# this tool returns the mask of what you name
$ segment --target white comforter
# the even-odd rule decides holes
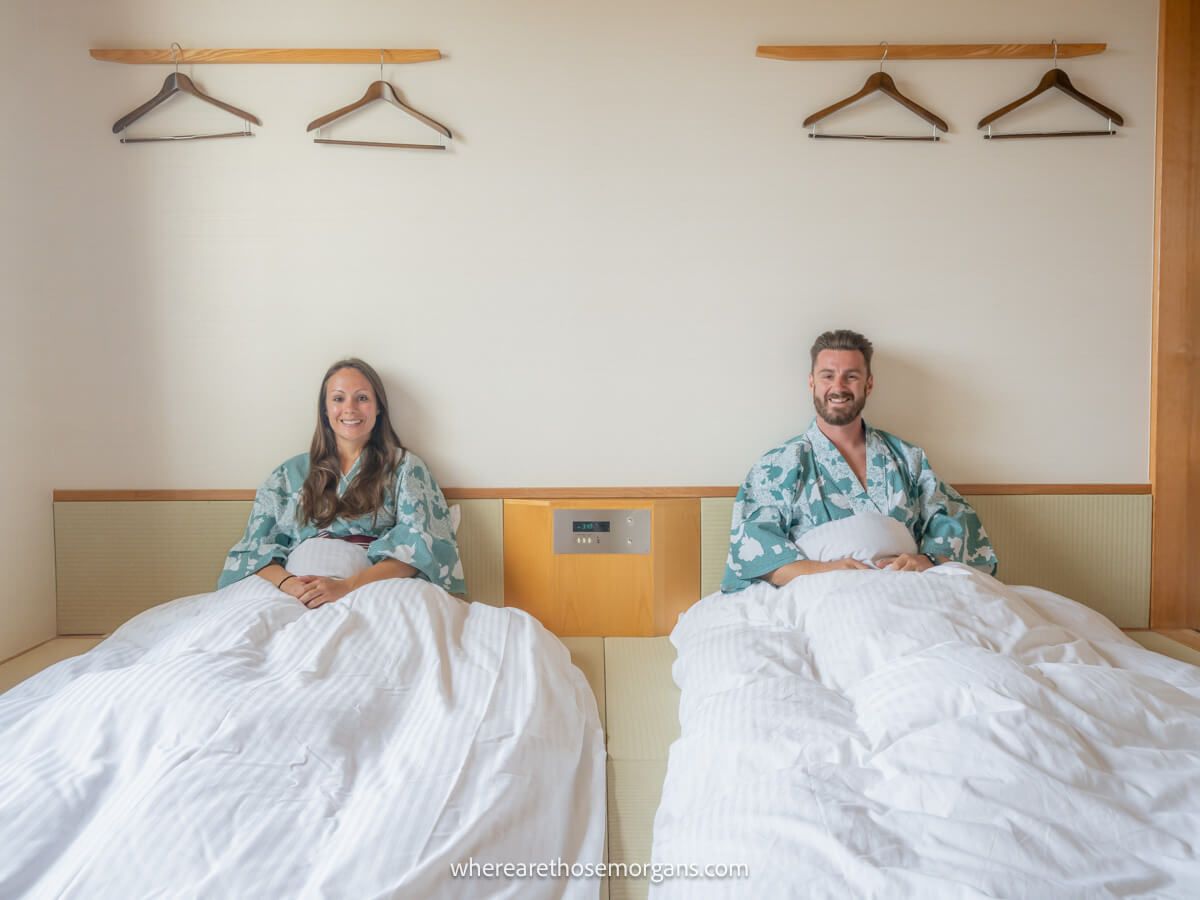
[[[668,880],[651,890],[656,900],[671,897],[1089,898],[1115,896],[1200,898],[1200,669],[1141,649],[1099,614],[1049,592],[1012,588],[956,564],[924,573],[848,572],[801,577],[782,591],[760,584],[738,594],[708,596],[683,616],[671,637],[679,652],[673,675],[681,688],[681,738],[673,745],[654,837],[653,860],[658,866],[746,864],[748,880]]]
[[[312,612],[259,579],[248,578],[219,592],[177,600],[137,616],[87,655],[61,663],[0,697],[0,897],[377,898],[381,897],[597,896],[597,880],[451,879],[454,863],[601,862],[604,842],[604,746],[594,696],[561,643],[523,612],[461,602],[416,579],[377,582]]]

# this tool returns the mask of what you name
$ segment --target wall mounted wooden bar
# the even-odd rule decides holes
[[[451,500],[484,499],[614,499],[623,498],[646,499],[673,499],[735,497],[737,486],[696,486],[692,487],[617,487],[501,488],[444,488],[444,495]],[[249,501],[254,499],[255,491],[248,489],[138,489],[90,490],[58,489],[53,491],[53,502],[175,501],[180,500],[203,501]],[[1152,493],[1149,484],[955,484],[955,489],[965,495],[1142,495]]]
[[[950,59],[1052,59],[1055,53],[1051,43],[1037,44],[901,44],[887,43],[887,61],[902,59],[943,60]],[[792,61],[880,60],[883,50],[881,43],[853,45],[760,45],[755,53],[759,57]],[[1057,44],[1057,58],[1064,59],[1102,53],[1107,47],[1107,43],[1087,43],[1065,44]]]
[[[256,64],[379,64],[381,48],[333,49],[329,48],[281,49],[184,49],[173,61],[171,49],[91,49],[90,54],[95,60],[130,64],[212,64],[247,63]],[[382,48],[383,62],[387,64],[419,63],[441,59],[440,49],[392,49]]]
[[[195,501],[241,501],[254,500],[256,491],[243,489],[141,489],[91,490],[57,489],[53,491],[53,502],[132,502]]]
[[[1147,484],[1097,484],[1075,483],[1051,484],[956,484],[952,485],[960,494],[967,495],[1143,495],[1151,493],[1151,486]]]

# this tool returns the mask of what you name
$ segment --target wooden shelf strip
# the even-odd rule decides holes
[[[689,486],[685,487],[580,487],[536,488],[445,488],[444,495],[451,500],[474,499],[524,499],[707,498],[736,496],[737,488],[733,486]],[[53,492],[54,502],[173,501],[252,501],[256,491],[245,489],[224,489],[172,490],[168,489],[84,490],[59,489]],[[963,495],[1143,495],[1152,493],[1149,484],[959,484],[954,487]]]
[[[1054,55],[1053,44],[899,44],[887,43],[887,61],[910,59],[938,60],[953,59],[1051,59]],[[884,47],[879,43],[857,45],[760,45],[755,53],[759,57],[790,61],[880,60]],[[1107,47],[1107,43],[1082,43],[1068,44],[1058,43],[1057,48],[1058,59],[1064,59],[1102,53]]]
[[[176,55],[178,60],[172,60],[171,49],[93,49],[89,51],[92,58],[102,61],[130,64],[170,64],[175,61],[181,64],[206,64],[251,63],[274,64],[379,64],[381,48],[332,49],[328,48],[282,49],[186,49]],[[383,62],[387,64],[419,63],[441,59],[440,49],[392,49],[382,48]]]
[[[1055,484],[974,484],[964,483],[952,485],[960,494],[967,495],[1146,495],[1153,493],[1150,484],[1117,484],[1103,483],[1095,484],[1077,483]]]

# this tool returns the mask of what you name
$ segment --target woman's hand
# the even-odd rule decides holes
[[[284,590],[299,600],[307,607],[311,609],[339,600],[351,591],[353,587],[347,580],[320,576],[298,576],[284,585]],[[294,584],[298,585],[295,591],[288,589]]]
[[[325,604],[337,601],[352,591],[372,582],[390,578],[406,578],[414,576],[417,570],[405,563],[392,559],[385,559],[351,578],[342,579],[317,576],[289,576],[279,585],[279,589],[300,601],[308,608],[315,609]]]
[[[309,580],[306,576],[294,576],[288,575],[283,579],[281,584],[278,585],[278,589],[298,600],[307,589],[306,581]]]
[[[799,560],[786,564],[762,577],[770,583],[777,587],[782,587],[795,578],[804,575],[821,573],[842,570],[867,570],[872,567],[850,557],[826,562],[807,560]]]

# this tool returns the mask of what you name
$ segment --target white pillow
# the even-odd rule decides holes
[[[287,557],[285,570],[296,576],[309,575],[342,578],[348,578],[371,566],[365,547],[344,540],[314,537],[301,542]],[[456,534],[461,520],[461,508],[457,503],[449,507],[449,518],[452,532]]]
[[[906,526],[892,517],[868,512],[834,520],[809,530],[795,544],[810,560],[829,561],[851,557],[867,564],[881,557],[919,552],[914,538]]]
[[[366,548],[344,540],[314,537],[301,542],[288,556],[285,567],[290,574],[300,576],[308,575],[341,578],[348,578],[371,566],[367,555]]]

